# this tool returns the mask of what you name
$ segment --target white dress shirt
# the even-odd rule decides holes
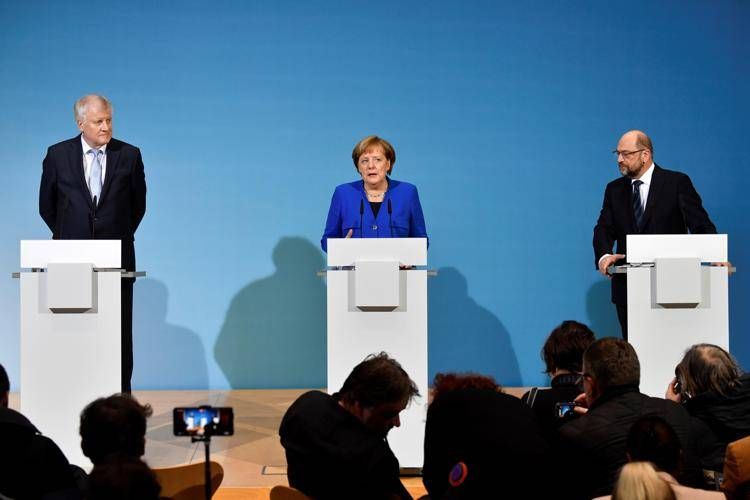
[[[86,143],[86,142],[82,134],[81,136],[81,140],[83,152],[83,161],[86,184],[88,187],[90,184],[90,178],[91,164],[93,160],[93,154],[87,152],[92,149],[96,149]],[[100,158],[101,170],[102,184],[103,186],[106,173],[107,156],[106,151],[107,145],[106,144],[98,148],[103,152]]]

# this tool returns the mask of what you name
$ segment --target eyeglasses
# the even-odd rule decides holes
[[[640,149],[633,151],[623,151],[613,150],[612,153],[617,157],[621,156],[620,155],[624,158],[628,157],[636,153],[641,152],[645,150],[645,148],[641,149]]]

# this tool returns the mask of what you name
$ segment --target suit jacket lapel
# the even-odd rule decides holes
[[[654,210],[654,207],[659,197],[659,193],[663,186],[661,171],[660,167],[655,163],[648,195],[646,206],[643,217],[643,227],[645,228],[649,221],[650,217]]]
[[[71,171],[73,177],[78,177],[81,185],[82,192],[85,193],[90,207],[93,208],[93,203],[87,183],[86,184],[85,171],[83,161],[83,150],[81,141],[81,137],[79,134],[72,142],[69,152],[69,164]]]
[[[120,149],[118,145],[113,138],[107,146],[106,157],[106,172],[100,198],[100,202],[106,199],[106,196],[119,163]]]

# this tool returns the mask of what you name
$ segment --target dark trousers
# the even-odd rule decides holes
[[[131,380],[133,369],[133,353],[132,330],[133,289],[135,279],[129,278],[122,278],[121,281],[121,392],[126,393],[131,393]]]
[[[615,304],[617,312],[618,319],[621,327],[622,336],[623,340],[628,341],[628,328],[627,309],[627,305]]]

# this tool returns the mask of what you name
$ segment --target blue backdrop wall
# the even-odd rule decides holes
[[[618,333],[607,282],[595,273],[590,239],[606,183],[619,175],[611,152],[623,131],[640,127],[653,137],[657,163],[690,174],[719,230],[730,234],[730,257],[740,270],[730,281],[731,350],[750,368],[748,295],[750,291],[747,152],[750,3],[740,1],[528,2],[319,1],[191,2],[27,2],[2,0],[0,4],[0,182],[3,187],[0,224],[0,358],[17,387],[19,368],[18,283],[9,277],[18,266],[18,240],[50,237],[37,212],[37,189],[46,146],[77,134],[71,111],[73,100],[89,91],[109,95],[115,106],[115,136],[142,148],[149,190],[147,215],[136,237],[138,263],[150,276],[135,286],[135,388],[321,387],[325,385],[325,283],[313,274],[325,264],[318,244],[333,186],[357,178],[350,160],[351,147],[372,132],[391,140],[398,153],[393,177],[418,184],[431,238],[430,265],[441,273],[430,282],[430,372],[459,369],[492,373],[505,385],[545,384],[538,349],[551,328],[568,317],[590,323],[600,337]]]

